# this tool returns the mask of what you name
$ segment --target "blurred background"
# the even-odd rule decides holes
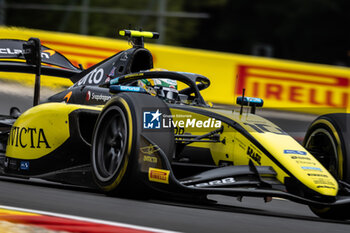
[[[257,110],[258,114],[270,120],[301,142],[310,123],[321,113],[350,111],[350,0],[156,0],[0,0],[0,39],[26,39],[37,36],[44,45],[63,54],[77,67],[80,63],[85,69],[118,52],[130,48],[126,39],[117,36],[118,29],[140,29],[160,32],[160,40],[147,40],[146,47],[152,52],[155,66],[175,71],[184,71],[202,74],[211,79],[211,86],[202,92],[204,99],[221,108],[234,109],[236,97],[241,95],[244,88],[246,96],[264,98],[264,108]],[[27,208],[34,208],[141,225],[194,232],[232,231],[251,232],[274,231],[277,227],[284,232],[330,232],[336,228],[338,232],[349,232],[349,225],[339,221],[324,222],[315,218],[306,206],[280,200],[265,205],[261,200],[250,198],[245,202],[232,202],[232,198],[212,198],[220,204],[217,212],[211,207],[207,209],[172,206],[161,201],[156,203],[106,197],[99,194],[65,188],[48,189],[42,185],[32,186],[1,181],[2,203]],[[16,106],[23,112],[32,106],[33,98],[34,74],[0,72],[0,114],[8,114],[11,107]],[[41,76],[41,100],[45,101],[48,97],[72,85],[71,80]]]
[[[178,46],[259,56],[270,57],[333,65],[349,66],[350,16],[350,1],[346,0],[231,0],[179,0],[173,1],[165,0],[25,0],[0,0],[0,23],[4,25],[73,33],[116,38],[116,29],[129,28],[157,31],[161,33],[161,39],[156,43]]]
[[[283,111],[321,114],[331,112],[342,112],[350,110],[350,31],[348,27],[350,23],[350,0],[211,0],[127,0],[0,0],[0,38],[8,38],[26,40],[31,37],[38,37],[44,45],[63,54],[75,65],[87,68],[118,52],[131,47],[116,33],[121,29],[133,29],[160,32],[160,40],[147,40],[146,46],[152,53],[155,67],[201,74],[211,79],[211,87],[201,92],[205,99],[215,104],[233,107],[236,97],[241,95],[244,88],[246,96],[258,97],[264,99],[264,107]],[[28,83],[27,87],[32,87],[33,78],[22,74],[7,76],[0,74],[0,82]],[[52,89],[58,87],[66,88],[73,84],[68,80],[45,78],[41,80],[41,85]]]

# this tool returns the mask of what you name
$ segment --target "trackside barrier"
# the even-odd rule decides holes
[[[350,94],[350,69],[348,68],[291,61],[267,58],[263,58],[225,53],[158,45],[146,43],[146,47],[151,51],[154,56],[155,67],[178,71],[199,73],[210,78],[212,83],[210,88],[202,92],[205,99],[214,103],[227,104],[234,104],[236,95],[241,95],[242,89],[246,89],[245,96],[258,97],[264,99],[265,107],[282,109],[293,109],[299,111],[313,112],[344,111],[350,104],[349,98]],[[62,53],[76,65],[80,63],[86,68],[119,51],[124,50],[130,47],[125,40],[111,39],[96,37],[18,28],[0,27],[0,38],[22,39],[26,40],[31,37],[37,37],[41,39],[42,44]],[[67,86],[71,85],[69,80],[50,78],[42,78],[42,84],[48,86]],[[20,73],[14,77],[7,74],[1,74],[1,78],[32,80]]]

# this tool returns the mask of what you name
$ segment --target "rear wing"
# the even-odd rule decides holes
[[[8,39],[0,39],[0,59],[20,59],[27,60],[24,53],[25,47],[29,45],[34,38],[32,38],[28,41]],[[41,61],[46,64],[53,65],[71,70],[79,70],[79,68],[75,67],[68,59],[58,52],[49,48],[45,46],[41,45],[40,51],[41,53]]]
[[[77,81],[74,76],[83,70],[74,66],[68,59],[58,52],[40,44],[39,38],[31,38],[27,41],[7,39],[0,39],[0,71],[11,72],[32,73],[36,75],[34,91],[34,100],[33,105],[37,105],[39,103],[40,95],[40,78],[41,74],[45,75],[69,78],[74,83]]]

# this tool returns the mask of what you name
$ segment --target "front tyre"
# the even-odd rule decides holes
[[[92,139],[92,143],[91,158],[94,180],[96,183],[103,191],[110,192],[114,190],[119,186],[121,191],[123,185],[121,183],[126,173],[130,159],[131,151],[133,144],[133,137],[136,132],[133,126],[135,123],[132,117],[130,107],[126,100],[121,97],[116,97],[103,109],[96,123]]]
[[[336,114],[327,114],[319,117],[310,125],[303,142],[304,147],[312,153],[316,159],[318,159],[325,168],[338,180],[342,180],[350,184],[350,168],[349,164],[350,160],[350,145],[349,141],[350,137],[350,114],[338,113]],[[314,206],[310,206],[310,208],[314,213],[320,217],[330,219],[350,219],[350,213],[349,208],[350,206],[345,206],[327,207],[323,208]]]
[[[148,170],[142,169],[142,162],[144,159],[141,148],[142,143],[145,143],[146,137],[149,141],[148,148],[151,143],[158,147],[167,157],[170,163],[173,156],[175,146],[174,133],[174,129],[171,127],[160,131],[156,130],[150,130],[146,132],[143,128],[144,112],[153,111],[159,111],[167,115],[172,115],[166,103],[160,99],[147,94],[133,93],[120,93],[107,102],[96,122],[92,138],[91,153],[91,159],[93,178],[98,187],[110,195],[119,195],[137,197],[146,194],[149,190]]]

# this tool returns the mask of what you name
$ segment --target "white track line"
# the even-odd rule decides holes
[[[56,217],[71,219],[73,220],[84,221],[92,223],[103,224],[113,226],[129,228],[137,230],[149,231],[153,232],[162,233],[180,233],[173,231],[165,230],[157,228],[139,226],[135,225],[109,221],[90,218],[85,217],[81,217],[72,215],[60,214],[52,212],[45,211],[41,211],[32,209],[21,208],[3,205],[0,205],[0,208],[16,211],[26,212]]]

